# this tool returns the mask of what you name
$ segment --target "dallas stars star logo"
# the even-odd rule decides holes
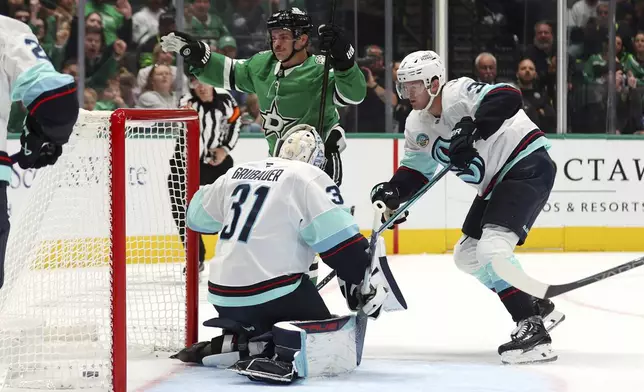
[[[276,100],[273,100],[270,109],[267,111],[261,111],[262,122],[263,122],[262,126],[265,131],[266,136],[269,136],[273,134],[279,139],[283,130],[287,128],[292,124],[298,120],[294,118],[285,117],[280,114],[276,104]]]

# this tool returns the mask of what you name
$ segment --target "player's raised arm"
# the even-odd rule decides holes
[[[355,62],[355,51],[353,47],[346,37],[342,29],[337,26],[331,25],[321,25],[318,30],[320,37],[320,49],[329,53],[332,63],[334,71],[330,78],[333,82],[333,97],[334,103],[338,106],[358,105],[362,102],[366,95],[366,82],[363,73]]]
[[[18,162],[22,168],[37,168],[55,163],[62,152],[62,145],[67,142],[77,119],[79,110],[75,83],[72,76],[57,73],[38,41],[27,25],[16,20],[0,16],[0,48],[5,76],[9,84],[9,92],[12,101],[21,101],[28,110],[28,114],[25,120],[24,132],[21,137],[22,151],[19,155]]]
[[[221,54],[212,52],[207,44],[201,41],[196,40],[189,35],[184,33],[175,31],[161,38],[161,46],[164,51],[179,53],[190,67],[190,72],[196,76],[199,80],[215,87],[223,88],[229,90],[235,90],[250,93],[254,93],[255,89],[249,67],[248,60],[235,60]]]

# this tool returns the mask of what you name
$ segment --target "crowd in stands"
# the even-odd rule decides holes
[[[84,108],[88,110],[110,110],[127,107],[156,108],[176,108],[181,96],[198,82],[187,74],[178,74],[173,54],[162,52],[159,38],[176,28],[176,11],[171,0],[85,0],[84,43],[85,75],[78,75],[78,35],[77,0],[4,0],[5,4],[0,4],[0,13],[27,23],[39,39],[46,54],[58,70],[85,80]],[[568,132],[606,133],[608,106],[608,52],[609,2],[600,0],[569,0],[569,20],[565,30],[568,37]],[[471,77],[486,83],[509,82],[522,89],[525,111],[546,132],[557,132],[556,99],[557,28],[552,21],[556,15],[556,1],[543,0],[537,7],[550,9],[542,15],[549,17],[531,25],[530,34],[515,39],[518,48],[511,75],[497,76],[497,53],[486,47],[473,61]],[[247,58],[258,52],[269,48],[265,29],[268,16],[283,5],[283,0],[184,0],[184,31],[208,42],[213,50],[233,58]],[[644,0],[617,0],[615,56],[616,65],[614,106],[617,134],[644,133],[644,110],[642,105],[644,89]],[[375,44],[359,48],[359,63],[367,82],[367,97],[357,108],[344,108],[340,116],[347,132],[402,132],[410,106],[393,91],[386,91],[383,49]],[[515,9],[509,6],[517,1],[472,0],[489,14],[481,16],[483,24],[506,24],[514,18]],[[256,96],[232,92],[242,111],[242,132],[261,132],[261,119]],[[25,112],[20,103],[14,103],[9,126],[10,131],[20,132]],[[394,129],[385,130],[385,112],[393,111]],[[287,5],[306,8],[308,0],[289,0]],[[392,64],[394,81],[399,63],[398,59]],[[535,6],[534,0],[522,0],[527,5]],[[533,23],[524,17],[523,23]]]
[[[84,75],[78,75],[78,35],[77,0],[5,0],[7,4],[0,4],[0,13],[27,23],[39,40],[44,51],[58,71],[84,79],[84,110],[113,110],[117,108],[176,108],[182,95],[199,82],[185,74],[177,74],[174,55],[161,51],[160,38],[176,28],[176,10],[170,0],[85,0],[84,37]],[[209,43],[213,50],[233,58],[248,57],[268,47],[265,21],[270,14],[280,6],[280,0],[186,0],[184,10],[184,31]],[[261,120],[256,97],[232,92],[243,110],[243,130],[261,132]],[[21,132],[25,111],[21,103],[13,103],[8,129],[12,132]],[[298,0],[294,0],[292,6],[297,6]]]
[[[535,22],[529,35],[532,41],[519,42],[513,69],[516,74],[501,80],[497,80],[497,61],[493,53],[484,52],[477,57],[474,64],[474,77],[483,82],[499,81],[513,83],[523,91],[524,108],[535,122],[546,132],[557,132],[556,116],[557,28],[565,28],[567,38],[567,81],[567,117],[568,133],[606,133],[608,129],[608,117],[610,101],[615,115],[615,134],[644,134],[644,108],[641,101],[644,91],[644,0],[616,0],[615,25],[615,95],[611,101],[608,96],[609,64],[609,1],[593,0],[568,0],[568,26],[556,26],[553,22],[556,18],[556,2],[542,2],[539,6],[546,10],[541,16],[549,18]],[[493,10],[489,23],[512,19],[513,15],[503,6],[503,2],[481,0],[487,10]]]

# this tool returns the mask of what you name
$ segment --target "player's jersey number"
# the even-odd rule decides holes
[[[248,184],[241,184],[236,187],[232,193],[232,197],[237,199],[232,205],[233,217],[230,223],[224,227],[220,234],[220,239],[229,240],[235,235],[239,219],[242,213],[242,210],[247,200],[252,187]],[[253,192],[254,198],[250,211],[238,235],[238,241],[247,242],[252,230],[253,226],[262,206],[265,201],[270,188],[266,186],[261,186]]]
[[[470,83],[467,88],[467,91],[470,92],[474,91],[475,94],[480,94],[484,87],[488,85],[486,83],[478,82],[472,82],[474,83]]]
[[[330,186],[326,188],[326,192],[331,196],[331,201],[335,204],[340,205],[344,204],[344,201],[337,186]]]
[[[32,52],[36,58],[48,60],[48,58],[45,52],[42,47],[41,47],[37,41],[27,38],[25,40],[25,44],[30,47],[30,48]]]

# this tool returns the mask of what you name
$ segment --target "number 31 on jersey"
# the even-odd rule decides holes
[[[232,205],[233,217],[229,225],[224,226],[220,234],[220,239],[226,240],[230,240],[235,234],[240,216],[242,213],[242,209],[247,201],[251,188],[251,184],[240,184],[232,191],[232,196],[235,200]],[[237,239],[242,242],[247,242],[256,219],[269,192],[270,188],[267,186],[260,186],[253,192],[254,200],[252,204],[251,210],[246,219],[238,235]]]
[[[247,183],[236,186],[230,197],[234,200],[231,206],[233,214],[231,221],[223,227],[220,233],[219,238],[223,240],[231,240],[237,235],[236,240],[246,243],[250,237],[253,227],[262,207],[266,200],[271,188],[267,186],[260,186],[255,189],[251,196],[251,185]],[[344,205],[344,200],[341,195],[338,186],[329,186],[325,189],[332,202],[337,205]],[[239,221],[245,207],[250,205],[251,209],[239,231],[238,230]]]

